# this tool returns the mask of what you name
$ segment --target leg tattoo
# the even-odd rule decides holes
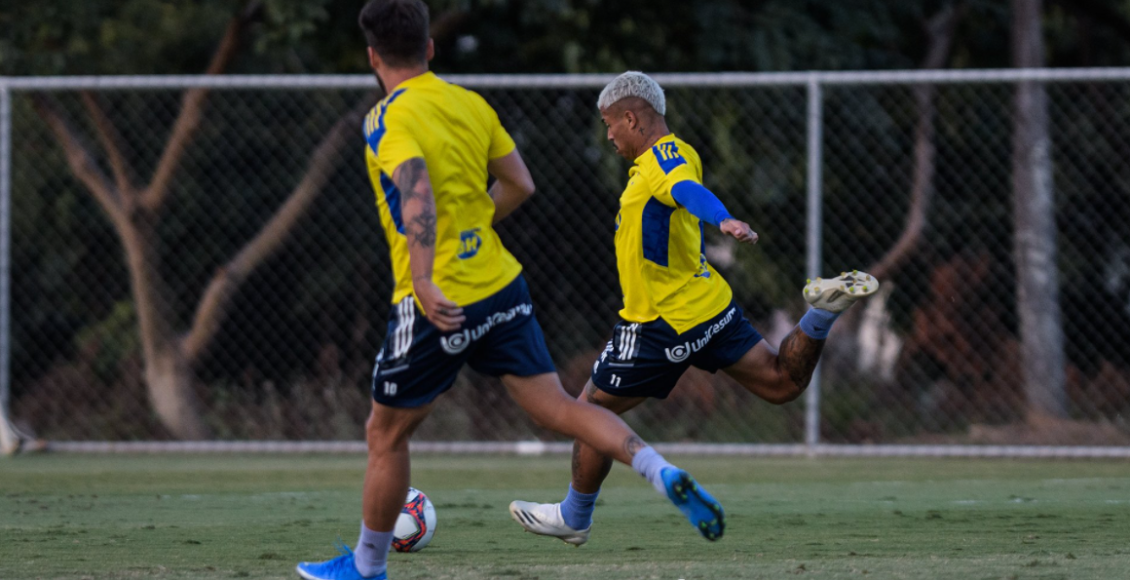
[[[821,354],[825,341],[811,338],[797,327],[781,343],[778,355],[778,365],[795,385],[802,391],[807,388]]]
[[[575,490],[582,493],[594,493],[599,491],[601,485],[611,471],[613,460],[609,457],[601,454],[590,447],[583,449],[581,442],[577,441],[573,445],[572,464],[572,483]],[[594,471],[591,463],[586,464],[585,457],[590,459],[595,455],[601,460]]]
[[[586,385],[584,392],[586,402],[597,405],[599,405],[596,395],[598,390],[591,382]]]
[[[624,440],[624,448],[629,457],[634,458],[637,452],[641,449],[647,446],[639,436],[633,434]]]

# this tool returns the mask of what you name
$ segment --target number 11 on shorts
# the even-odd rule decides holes
[[[621,379],[618,375],[614,374],[612,374],[610,380],[611,385],[615,387],[619,387],[621,383]]]

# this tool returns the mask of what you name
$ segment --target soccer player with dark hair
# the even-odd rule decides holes
[[[716,196],[702,185],[702,165],[696,150],[670,132],[665,120],[666,104],[662,89],[651,77],[638,72],[627,72],[614,79],[601,93],[597,103],[610,140],[620,155],[634,162],[616,220],[615,245],[624,306],[610,342],[600,356],[580,397],[621,414],[652,398],[665,399],[690,365],[712,372],[725,371],[749,391],[771,403],[782,404],[798,397],[809,384],[834,319],[856,301],[877,291],[879,283],[869,275],[855,272],[830,279],[811,280],[802,292],[812,307],[776,350],[743,317],[742,309],[733,300],[731,288],[707,261],[704,251],[703,221],[741,242],[754,244],[758,238],[747,223],[733,218]],[[565,499],[556,505],[517,501],[510,504],[511,516],[527,530],[580,546],[589,539],[596,497],[611,467],[611,459],[582,440],[574,443],[571,484]]]
[[[712,540],[723,534],[723,509],[689,474],[667,462],[611,411],[567,396],[548,353],[518,262],[503,246],[491,225],[509,214],[534,192],[533,179],[496,113],[479,95],[443,81],[427,69],[434,52],[426,6],[419,0],[372,0],[362,10],[359,23],[367,38],[369,62],[388,95],[365,118],[366,160],[390,251],[395,280],[393,311],[383,347],[378,354],[372,382],[373,407],[366,428],[369,455],[363,490],[361,533],[356,549],[326,562],[298,564],[297,573],[310,580],[386,579],[386,563],[395,524],[406,498],[410,475],[409,438],[430,412],[437,397],[450,388],[464,363],[483,374],[499,377],[511,397],[539,425],[585,442],[600,454],[630,465],[679,508],[702,535]],[[497,179],[488,192],[485,187],[489,174]]]

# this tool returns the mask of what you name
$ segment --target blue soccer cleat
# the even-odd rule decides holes
[[[699,486],[692,476],[684,470],[676,468],[666,468],[661,474],[668,497],[706,540],[714,541],[722,537],[725,528],[723,507],[712,496]]]
[[[346,545],[338,543],[337,548],[343,555],[327,561],[315,563],[305,562],[298,564],[296,570],[299,575],[307,580],[388,580],[386,571],[371,577],[362,576],[356,567],[353,553]]]

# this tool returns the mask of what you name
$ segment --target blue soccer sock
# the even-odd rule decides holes
[[[659,493],[665,497],[667,496],[666,487],[661,476],[663,470],[667,468],[673,468],[674,466],[668,462],[657,452],[652,447],[647,446],[637,452],[632,461],[632,468],[638,473],[647,479]]]
[[[817,308],[810,308],[807,313],[803,316],[798,325],[801,330],[811,338],[821,340],[826,339],[835,320],[839,317],[840,313],[835,313],[830,311]]]
[[[592,523],[592,516],[599,491],[589,494],[577,492],[570,483],[567,497],[560,503],[560,509],[563,520],[569,527],[579,531],[589,528]]]
[[[362,522],[360,538],[354,551],[354,562],[359,573],[365,577],[373,577],[385,571],[387,566],[387,557],[393,538],[393,531],[379,532],[371,530]]]

